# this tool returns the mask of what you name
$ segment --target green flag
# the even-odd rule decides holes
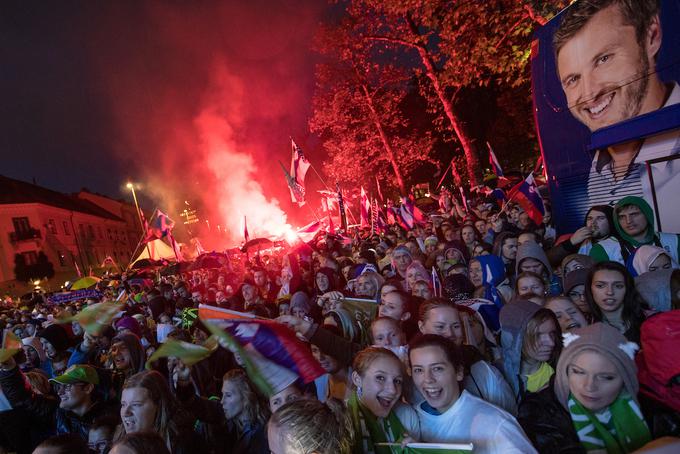
[[[16,335],[11,331],[7,330],[4,335],[2,343],[2,348],[0,348],[0,363],[5,362],[22,350],[22,343]]]
[[[62,324],[77,321],[87,333],[96,336],[100,335],[104,328],[111,325],[112,321],[121,310],[124,305],[120,303],[100,302],[86,307],[77,314],[73,316],[60,317],[56,322]]]
[[[211,350],[207,347],[173,339],[168,339],[161,346],[149,359],[146,364],[146,368],[150,369],[152,363],[160,358],[167,357],[175,357],[179,359],[187,366],[191,366],[209,357],[213,350]]]

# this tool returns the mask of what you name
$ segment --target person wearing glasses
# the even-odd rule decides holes
[[[94,421],[112,412],[112,407],[96,397],[96,389],[99,384],[99,375],[94,367],[87,365],[74,365],[70,367],[62,374],[50,380],[59,399],[32,393],[24,387],[24,378],[12,357],[7,361],[0,364],[0,385],[11,404],[13,408],[22,408],[30,415],[31,424],[52,428],[51,433],[62,434],[72,433],[78,435],[87,441],[90,428]]]

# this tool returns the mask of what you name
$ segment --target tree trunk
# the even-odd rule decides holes
[[[407,193],[404,180],[395,157],[393,149],[381,123],[381,122],[374,105],[373,100],[367,86],[363,83],[361,86],[369,109],[371,113],[371,116],[386,152],[396,178],[398,188],[401,196],[407,196]]]
[[[446,95],[444,90],[440,84],[432,57],[423,43],[419,43],[416,47],[426,70],[426,74],[431,81],[434,89],[444,109],[446,115],[450,122],[452,127],[460,142],[463,149],[467,165],[467,170],[471,186],[476,186],[481,184],[481,168],[476,148],[465,127],[455,113],[452,102]],[[406,18],[413,34],[419,39],[422,39],[417,26],[410,18]],[[454,172],[454,180],[456,175]]]

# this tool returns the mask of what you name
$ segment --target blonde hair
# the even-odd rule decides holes
[[[350,454],[353,440],[353,427],[342,403],[330,398],[325,404],[313,399],[300,399],[285,404],[276,411],[268,422],[279,429],[279,436],[287,454]]]
[[[247,418],[251,423],[263,425],[266,423],[268,415],[268,406],[263,403],[260,396],[256,393],[250,380],[245,372],[240,369],[231,369],[223,377],[224,382],[228,381],[234,384],[244,402],[244,406],[243,410],[246,414]]]
[[[397,356],[391,351],[382,347],[369,347],[362,350],[355,356],[352,367],[353,371],[357,372],[362,377],[373,362],[380,357],[390,358],[397,362],[403,370],[403,365]]]

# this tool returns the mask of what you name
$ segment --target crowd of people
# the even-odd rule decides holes
[[[414,442],[471,444],[474,453],[570,453],[589,452],[630,453],[652,443],[673,443],[680,434],[680,236],[655,231],[653,211],[642,198],[625,197],[614,206],[592,206],[576,233],[557,237],[547,199],[542,225],[536,225],[520,205],[510,202],[502,207],[483,197],[470,202],[467,210],[446,191],[439,194],[439,208],[408,231],[395,223],[379,234],[363,228],[341,235],[325,232],[296,247],[256,254],[217,268],[133,280],[130,271],[98,282],[99,296],[54,305],[38,294],[2,311],[0,325],[20,338],[24,349],[0,362],[0,451],[24,453],[193,453],[276,454],[397,453]],[[311,382],[290,379],[265,396],[249,374],[239,353],[221,344],[209,357],[188,366],[179,356],[148,361],[161,344],[169,339],[204,345],[211,332],[193,311],[201,304],[274,321],[294,331],[300,348],[309,350],[324,372]],[[95,334],[85,329],[83,320],[63,323],[65,313],[73,315],[94,304],[119,299],[125,304],[110,324]],[[356,310],[357,300],[369,310]]]

